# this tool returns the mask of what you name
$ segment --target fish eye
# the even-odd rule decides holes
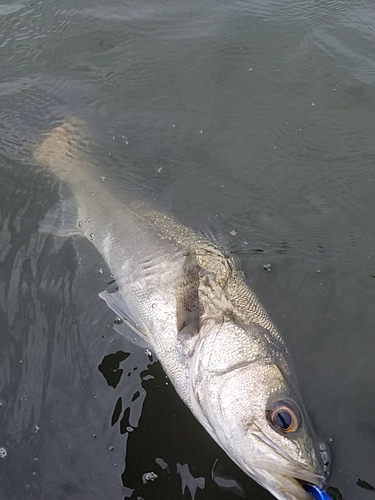
[[[272,426],[277,430],[285,434],[297,431],[299,427],[300,423],[300,415],[298,409],[294,404],[289,401],[281,400],[273,402],[271,406],[266,410],[266,415],[267,419]]]

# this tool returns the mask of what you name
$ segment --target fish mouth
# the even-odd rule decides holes
[[[298,477],[275,473],[267,473],[272,477],[271,488],[268,488],[274,495],[277,499],[282,500],[312,500],[311,495],[304,488],[304,486],[309,485],[313,485],[321,487],[323,483],[323,480],[306,481],[306,479],[301,479]]]
[[[279,500],[312,500],[311,495],[303,487],[307,485],[313,485],[322,488],[326,480],[324,475],[301,467],[293,467],[294,464],[289,466],[279,466],[275,470],[275,465],[263,460],[260,464],[259,460],[255,468],[256,472],[253,477],[268,490]]]
[[[252,461],[252,468],[257,470],[257,474],[256,480],[262,484],[279,500],[312,500],[312,496],[303,487],[307,485],[313,485],[322,488],[326,481],[326,477],[317,459],[315,464],[312,464],[311,468],[303,466],[297,462],[291,460],[286,453],[279,448],[262,433],[260,432],[257,437],[264,443],[271,447],[276,454],[280,457],[280,463],[275,467],[275,462],[264,458],[259,458]]]
[[[312,485],[322,487],[325,481],[324,477],[317,475],[306,470],[306,471],[293,472],[293,476],[287,473],[280,473],[272,471],[272,472],[264,470],[265,475],[269,480],[268,485],[272,484],[270,490],[278,500],[312,500],[311,495],[303,487],[307,485]]]

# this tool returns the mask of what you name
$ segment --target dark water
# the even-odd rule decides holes
[[[31,154],[43,134],[66,119],[77,117],[88,124],[93,152],[105,175],[115,172],[125,196],[128,189],[154,196],[182,221],[195,227],[217,218],[228,242],[240,257],[250,285],[257,292],[291,347],[305,402],[320,437],[332,440],[331,497],[348,500],[375,499],[375,470],[375,166],[375,63],[374,54],[375,12],[372,0],[322,1],[318,0],[213,2],[209,1],[49,1],[0,3],[0,499],[91,499],[271,499],[270,495],[239,471],[201,428],[175,394],[158,363],[113,330],[114,317],[97,295],[112,279],[103,261],[89,243],[75,240],[60,241],[38,231],[38,223],[58,198],[56,180],[31,162]],[[270,262],[272,273],[262,270]]]

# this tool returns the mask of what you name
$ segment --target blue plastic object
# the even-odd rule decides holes
[[[310,493],[315,500],[331,500],[331,498],[326,491],[314,485],[304,485],[304,489],[309,493]]]

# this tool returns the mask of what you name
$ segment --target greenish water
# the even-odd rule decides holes
[[[38,231],[38,223],[58,198],[56,181],[31,161],[32,152],[44,134],[61,121],[75,117],[86,122],[93,154],[104,174],[117,176],[123,197],[131,190],[151,196],[187,224],[199,228],[214,220],[239,258],[251,287],[256,291],[286,339],[294,359],[304,399],[319,436],[331,441],[332,469],[330,480],[332,498],[351,500],[373,499],[375,434],[375,305],[375,168],[375,64],[373,53],[375,14],[372,1],[236,1],[229,3],[205,1],[47,1],[1,3],[0,8],[0,407],[0,445],[7,455],[0,459],[0,498],[5,500],[42,499],[197,499],[271,499],[270,495],[241,473],[201,428],[175,394],[159,365],[113,330],[113,315],[97,295],[112,280],[108,269],[90,244],[74,240],[60,241]],[[262,270],[270,262],[271,274]]]

